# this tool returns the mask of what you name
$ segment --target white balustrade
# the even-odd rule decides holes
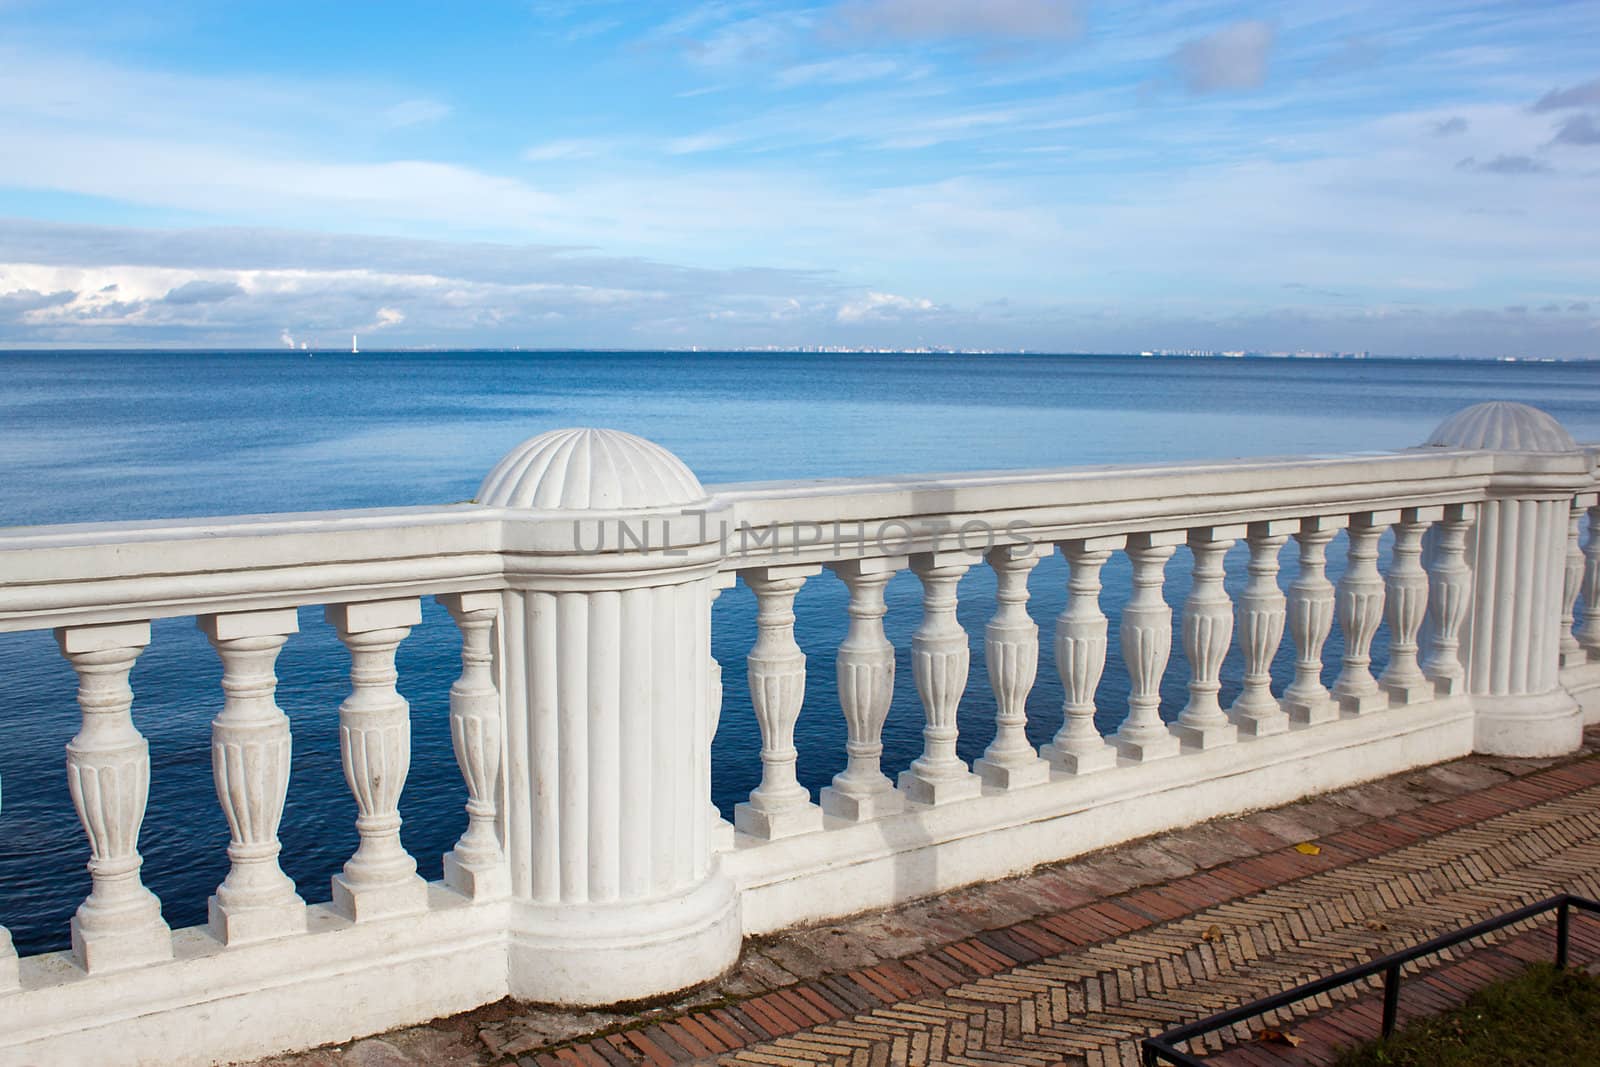
[[[1429,601],[1429,578],[1421,563],[1422,542],[1426,532],[1443,514],[1443,508],[1407,508],[1393,525],[1395,536],[1385,598],[1386,617],[1390,633],[1389,660],[1378,682],[1394,705],[1418,704],[1430,700],[1435,696],[1433,686],[1422,670],[1419,659],[1419,637]]]
[[[444,884],[472,899],[495,899],[509,893],[509,875],[497,825],[502,759],[501,699],[495,672],[495,629],[502,600],[498,594],[485,592],[442,595],[436,599],[450,612],[462,637],[461,673],[450,689],[450,728],[453,750],[468,791],[466,807],[468,826],[452,850],[443,857]]]
[[[1123,610],[1119,631],[1122,655],[1131,682],[1127,715],[1113,739],[1123,757],[1141,762],[1178,755],[1180,742],[1160,716],[1160,686],[1170,655],[1172,643],[1172,611],[1163,597],[1164,567],[1184,538],[1182,533],[1144,534],[1130,536],[1126,550],[1132,564],[1132,593]]]
[[[1427,627],[1428,637],[1422,661],[1423,670],[1438,696],[1450,696],[1465,692],[1466,672],[1460,657],[1461,633],[1472,603],[1473,575],[1465,560],[1466,536],[1476,517],[1470,505],[1446,506],[1442,519],[1430,534],[1433,539],[1427,570],[1429,581]]]
[[[1346,569],[1336,589],[1337,613],[1344,644],[1341,668],[1332,692],[1342,710],[1358,715],[1386,708],[1390,700],[1371,671],[1371,646],[1384,615],[1385,583],[1377,564],[1379,543],[1385,528],[1400,518],[1397,512],[1366,512],[1351,516],[1348,532],[1348,549]]]
[[[1331,630],[1335,607],[1335,586],[1326,578],[1326,548],[1345,521],[1340,517],[1320,516],[1304,520],[1294,536],[1299,546],[1299,571],[1288,592],[1288,625],[1296,650],[1295,677],[1284,692],[1282,707],[1293,721],[1310,724],[1330,721],[1338,717],[1339,708],[1322,681],[1322,649]]]
[[[1220,670],[1230,644],[1234,625],[1233,603],[1224,589],[1224,557],[1237,538],[1245,532],[1244,527],[1209,527],[1189,531],[1188,542],[1193,558],[1191,591],[1184,605],[1181,627],[1186,659],[1189,666],[1188,700],[1173,730],[1183,743],[1202,749],[1212,749],[1236,742],[1238,731],[1220,706]]]
[[[980,795],[982,782],[957,755],[958,707],[967,682],[970,663],[968,636],[957,620],[957,587],[961,578],[980,557],[974,552],[932,552],[913,555],[909,564],[923,584],[923,618],[912,639],[913,674],[925,716],[923,752],[899,778],[899,787],[913,802],[937,805]]]
[[[986,556],[997,577],[997,610],[985,630],[985,652],[988,677],[996,700],[996,736],[972,768],[986,784],[1004,790],[1019,789],[1049,781],[1050,764],[1039,756],[1026,736],[1026,702],[1036,680],[1039,652],[1038,628],[1027,611],[1029,576],[1049,546],[1029,545],[996,546]]]
[[[882,730],[891,706],[895,673],[895,650],[884,634],[883,619],[887,612],[884,596],[885,586],[906,563],[904,557],[850,560],[831,566],[849,590],[849,627],[836,658],[837,690],[847,729],[846,750],[847,764],[821,792],[821,806],[826,814],[854,821],[872,819],[904,810],[907,801],[881,769]]]
[[[78,700],[82,715],[82,728],[67,746],[68,789],[90,844],[91,891],[71,921],[71,941],[77,963],[92,974],[166,960],[172,956],[171,932],[163,919],[159,899],[142,883],[138,840],[148,801],[151,768],[148,745],[131,720],[133,694],[128,681],[133,665],[152,637],[147,621],[57,629],[57,643],[79,677]]]
[[[1068,601],[1056,622],[1054,652],[1064,691],[1063,725],[1041,753],[1055,769],[1079,776],[1115,767],[1118,749],[1104,739],[1096,725],[1096,693],[1105,667],[1108,645],[1108,621],[1100,607],[1101,570],[1114,551],[1125,546],[1127,540],[1121,536],[1067,541],[1060,546],[1069,566]]]
[[[1591,505],[1588,509],[1588,535],[1584,545],[1584,563],[1582,583],[1583,606],[1581,620],[1576,627],[1576,634],[1590,661],[1600,660],[1600,505]]]
[[[766,568],[740,572],[757,597],[757,639],[748,657],[749,691],[761,734],[762,778],[747,802],[735,806],[735,826],[740,832],[771,840],[822,829],[823,813],[797,779],[794,729],[803,705],[806,679],[806,658],[794,637],[794,599],[807,578],[820,572],[820,566]]]
[[[408,702],[398,693],[395,656],[398,646],[420,620],[420,602],[414,598],[333,605],[325,613],[350,653],[352,693],[339,707],[340,748],[346,781],[357,803],[358,848],[331,883],[334,907],[355,923],[422,910],[427,906],[427,884],[416,874],[416,862],[401,844],[399,802],[411,761],[411,731]]]
[[[196,620],[222,660],[223,708],[212,724],[212,764],[215,789],[230,828],[229,872],[208,903],[210,933],[226,945],[242,944],[305,931],[307,923],[306,906],[278,862],[281,849],[278,834],[289,783],[292,743],[290,721],[276,703],[275,661],[289,636],[299,631],[295,609],[207,615]]]
[[[1569,508],[1561,606],[1559,661],[1562,668],[1585,664],[1588,657],[1575,631],[1575,615],[1576,603],[1582,588],[1585,568],[1585,556],[1580,544],[1580,527],[1586,508],[1581,498],[1575,497]]]
[[[1250,524],[1247,541],[1250,553],[1247,584],[1239,600],[1237,616],[1237,637],[1243,656],[1244,671],[1241,691],[1229,712],[1241,735],[1261,737],[1288,732],[1289,720],[1271,690],[1271,667],[1281,643],[1285,625],[1287,599],[1278,584],[1279,556],[1290,531],[1298,528],[1298,523],[1279,520]]]
[[[720,725],[724,696],[723,667],[708,648],[708,710],[704,747],[709,752]],[[735,827],[723,817],[716,803],[708,797],[706,803],[710,842],[715,852],[731,848],[735,845]],[[737,574],[730,572],[719,574],[708,590],[709,601],[713,604],[724,590],[733,587],[737,581]]]

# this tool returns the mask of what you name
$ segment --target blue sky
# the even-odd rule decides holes
[[[1345,0],[1293,4],[1083,0],[715,0],[699,3],[94,3],[0,0],[0,346],[342,344],[357,330],[367,346],[925,345],[1102,352],[1162,348],[1335,349],[1417,354],[1600,356],[1600,4]]]

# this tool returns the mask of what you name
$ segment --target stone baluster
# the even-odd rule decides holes
[[[68,788],[90,844],[91,891],[71,921],[72,950],[79,965],[92,974],[170,959],[173,953],[169,927],[162,918],[160,901],[142,882],[138,838],[146,809],[150,780],[149,746],[132,722],[133,695],[128,679],[133,665],[152,637],[148,622],[57,628],[56,640],[79,677],[78,700],[82,715],[82,728],[67,746]]]
[[[497,899],[509,893],[510,881],[498,825],[502,759],[502,707],[497,677],[496,626],[501,604],[498,592],[472,592],[437,596],[436,600],[450,612],[462,637],[462,671],[450,690],[450,726],[453,750],[467,789],[468,826],[452,850],[443,857],[443,881],[451,888],[473,900]]]
[[[1445,507],[1442,519],[1431,534],[1432,542],[1427,569],[1429,580],[1427,624],[1428,638],[1422,662],[1423,670],[1438,696],[1456,695],[1465,692],[1466,672],[1459,654],[1462,630],[1472,602],[1472,571],[1465,561],[1466,535],[1474,520],[1474,505],[1460,504]]]
[[[852,560],[830,565],[849,590],[849,630],[839,649],[836,662],[837,687],[847,729],[847,766],[821,792],[821,806],[826,814],[858,822],[904,810],[905,796],[881,770],[882,730],[891,706],[895,672],[895,650],[884,634],[885,586],[906,563],[904,557]]]
[[[997,608],[985,631],[985,661],[990,684],[996,700],[996,736],[972,768],[985,783],[1007,791],[1048,782],[1051,767],[1032,746],[1026,735],[1026,702],[1036,680],[1039,654],[1038,628],[1027,611],[1029,576],[1043,555],[1053,550],[1050,545],[1003,545],[990,550],[986,557],[997,577]]]
[[[1407,508],[1393,525],[1395,536],[1385,602],[1386,617],[1390,632],[1390,657],[1379,683],[1393,705],[1423,703],[1433,698],[1433,687],[1422,671],[1419,661],[1419,636],[1426,612],[1429,593],[1428,575],[1421,565],[1422,540],[1427,529],[1443,515],[1443,508]]]
[[[1221,666],[1231,642],[1234,623],[1233,604],[1224,587],[1224,558],[1238,536],[1246,532],[1243,527],[1213,527],[1190,530],[1187,541],[1193,555],[1193,579],[1190,593],[1185,602],[1181,626],[1184,649],[1190,672],[1187,701],[1173,730],[1182,742],[1204,750],[1235,743],[1238,730],[1223,711],[1219,701]]]
[[[1377,564],[1379,543],[1385,528],[1400,518],[1398,512],[1365,512],[1351,516],[1348,532],[1348,549],[1346,569],[1336,589],[1337,613],[1344,644],[1341,668],[1333,689],[1333,695],[1342,711],[1360,715],[1387,707],[1390,699],[1371,671],[1371,646],[1384,615],[1385,583]]]
[[[1287,732],[1290,722],[1271,690],[1271,667],[1281,643],[1285,624],[1287,599],[1278,584],[1279,555],[1290,531],[1298,527],[1298,521],[1272,520],[1250,524],[1246,538],[1250,553],[1247,584],[1240,597],[1237,614],[1237,640],[1242,651],[1244,669],[1242,690],[1230,709],[1230,717],[1241,734],[1262,737]]]
[[[1170,656],[1172,641],[1172,611],[1163,597],[1164,567],[1185,535],[1181,533],[1136,534],[1129,538],[1127,552],[1132,564],[1132,594],[1122,613],[1119,632],[1122,653],[1131,683],[1127,716],[1113,739],[1122,756],[1139,762],[1177,755],[1181,744],[1160,716],[1160,685]]]
[[[1581,622],[1575,627],[1575,632],[1590,661],[1600,660],[1600,505],[1591,505],[1588,509],[1588,536],[1583,549],[1584,563],[1582,586],[1583,608]]]
[[[707,729],[703,750],[709,755],[719,727],[723,708],[724,690],[722,665],[708,649],[708,700]],[[708,796],[706,801],[710,844],[714,852],[733,849],[735,843],[735,827],[723,817],[717,805]],[[718,573],[709,585],[708,596],[713,605],[722,592],[736,584],[738,575],[731,571]]]
[[[1298,574],[1288,589],[1288,626],[1296,648],[1295,678],[1285,691],[1281,707],[1292,720],[1301,723],[1321,723],[1337,718],[1340,711],[1322,681],[1322,649],[1331,629],[1335,605],[1335,588],[1326,576],[1326,548],[1345,521],[1340,517],[1320,516],[1302,520],[1300,528],[1294,535],[1300,550]]]
[[[420,601],[412,598],[328,606],[326,616],[351,654],[352,692],[339,708],[340,746],[346,781],[357,803],[359,847],[332,881],[332,905],[354,922],[426,910],[427,884],[416,874],[416,862],[401,844],[398,804],[408,774],[411,755],[409,705],[396,689],[395,652],[412,627],[420,623]]]
[[[910,565],[923,584],[923,618],[912,639],[913,673],[925,716],[923,753],[899,778],[899,787],[913,801],[926,804],[940,804],[980,795],[982,782],[956,753],[958,734],[957,715],[970,667],[968,636],[957,620],[957,587],[960,579],[980,557],[974,552],[929,552],[911,556]]]
[[[20,983],[18,960],[10,933],[4,926],[0,926],[0,994],[17,989]]]
[[[1569,510],[1568,530],[1562,596],[1562,614],[1560,624],[1559,665],[1564,668],[1587,663],[1587,654],[1576,634],[1575,623],[1576,603],[1583,585],[1585,566],[1585,556],[1580,544],[1580,524],[1586,508],[1586,497],[1575,497]]]
[[[291,764],[292,741],[290,721],[276,703],[275,661],[289,636],[299,631],[297,612],[292,609],[205,615],[196,623],[212,644],[222,663],[223,708],[212,724],[212,767],[217,796],[230,828],[229,872],[207,904],[211,935],[228,945],[247,943],[305,931],[307,924],[306,904],[296,892],[293,881],[281,870],[278,832],[287,793]]]
[[[1055,769],[1080,776],[1116,766],[1117,748],[1106,741],[1095,724],[1097,690],[1106,663],[1108,620],[1100,608],[1101,570],[1113,552],[1127,543],[1123,536],[1067,541],[1060,546],[1069,566],[1068,602],[1056,622],[1054,652],[1064,691],[1063,725],[1041,753]]]
[[[803,704],[806,678],[806,659],[794,636],[794,599],[807,577],[821,573],[819,566],[759,567],[740,572],[757,597],[757,639],[747,659],[750,695],[761,733],[762,778],[747,802],[735,806],[735,826],[739,832],[773,840],[822,829],[823,814],[797,779],[794,729]]]

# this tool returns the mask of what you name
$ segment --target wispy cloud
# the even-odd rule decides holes
[[[1554,138],[1553,143],[1575,146],[1591,146],[1600,145],[1600,123],[1595,116],[1587,113],[1583,113],[1569,117],[1562,123]]]
[[[1251,20],[1234,23],[1214,33],[1186,42],[1174,54],[1172,59],[1186,88],[1192,93],[1208,93],[1227,90],[1246,90],[1260,87],[1267,79],[1269,58],[1275,39],[1275,31],[1268,22]]]
[[[965,37],[1005,38],[1025,40],[1072,39],[1084,30],[1079,4],[1073,0],[847,0],[836,10],[839,23],[845,33],[870,37],[884,36],[913,42]]]
[[[402,128],[433,123],[448,117],[452,111],[450,106],[438,101],[426,99],[410,99],[394,105],[385,110],[382,117],[386,125],[396,128]]]
[[[1534,103],[1532,110],[1539,113],[1564,109],[1600,106],[1600,77],[1568,88],[1550,91]]]
[[[1458,170],[1507,176],[1517,176],[1538,175],[1550,173],[1552,169],[1547,163],[1526,155],[1510,155],[1502,154],[1488,160],[1481,161],[1473,157],[1462,158],[1456,165]]]
[[[1466,133],[1470,126],[1469,121],[1461,116],[1453,116],[1446,119],[1436,121],[1430,124],[1430,129],[1435,136],[1446,137]]]

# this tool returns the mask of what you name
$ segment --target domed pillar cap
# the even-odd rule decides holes
[[[706,501],[708,494],[692,471],[667,449],[638,436],[612,429],[563,429],[540,434],[521,443],[500,460],[480,486],[476,498],[477,503],[508,508],[562,511],[627,511],[677,507]]]
[[[1449,417],[1436,428],[1423,446],[1430,447],[1532,452],[1577,452],[1578,447],[1570,435],[1554,417],[1532,406],[1516,402],[1494,401],[1468,407]]]

